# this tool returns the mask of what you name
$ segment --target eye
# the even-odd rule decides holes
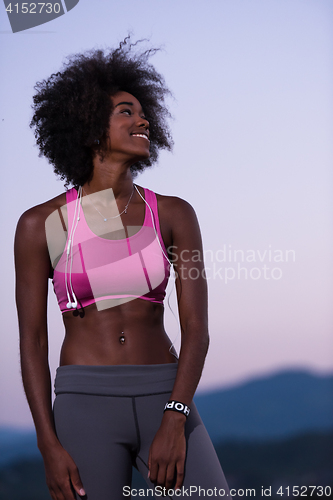
[[[131,115],[132,113],[131,109],[127,108],[124,109],[119,112],[122,114],[126,114]]]

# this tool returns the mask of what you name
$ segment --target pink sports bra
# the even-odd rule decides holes
[[[117,240],[111,240],[100,237],[93,233],[86,221],[81,206],[79,219],[74,233],[71,252],[67,255],[68,242],[71,233],[78,193],[74,187],[66,193],[68,221],[68,235],[65,249],[55,268],[52,283],[62,313],[75,310],[74,307],[67,308],[68,298],[68,291],[72,298],[71,288],[74,292],[78,302],[77,309],[96,303],[97,309],[104,309],[102,300],[111,299],[120,299],[115,305],[138,298],[162,305],[170,272],[170,265],[165,256],[167,252],[161,235],[158,214],[156,197],[155,193],[145,188],[144,193],[145,199],[151,209],[145,203],[145,215],[143,225],[137,233],[125,239]]]

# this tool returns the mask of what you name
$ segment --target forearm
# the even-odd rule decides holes
[[[47,482],[52,498],[58,498],[74,500],[74,496],[73,487],[80,496],[84,496],[85,492],[80,478],[78,470],[72,458],[59,442],[56,435],[52,411],[51,398],[51,388],[50,373],[48,361],[47,345],[40,345],[38,341],[32,342],[26,342],[21,339],[21,362],[23,383],[36,428],[38,447],[43,457]]]
[[[29,342],[21,338],[20,346],[21,356],[21,365],[23,384],[36,429],[38,447],[43,455],[44,450],[58,443],[55,431],[52,411],[51,394],[51,380],[48,362],[48,353],[47,345],[40,345],[37,341]]]
[[[160,485],[164,485],[168,488],[173,486],[176,490],[181,487],[184,477],[184,467],[186,454],[185,425],[187,417],[183,413],[172,411],[166,411],[163,415],[160,427],[154,439],[150,449],[148,464],[149,466],[149,476],[152,482]],[[195,324],[187,325],[182,330],[182,343],[175,382],[173,388],[170,399],[178,401],[190,406],[197,386],[200,379],[208,347],[208,332],[204,325]],[[174,485],[175,475],[176,471],[176,484]]]
[[[179,358],[177,374],[172,393],[170,399],[176,400],[190,406],[195,392],[201,376],[208,349],[209,341],[209,337],[207,329],[204,325],[189,325],[182,333],[182,343]]]

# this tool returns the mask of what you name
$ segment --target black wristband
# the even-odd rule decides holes
[[[190,412],[190,408],[186,405],[178,401],[172,400],[171,400],[166,403],[164,408],[164,412],[169,410],[184,414],[187,418],[189,416]]]

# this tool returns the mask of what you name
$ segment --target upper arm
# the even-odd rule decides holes
[[[67,205],[58,208],[58,210],[54,210],[47,218],[45,222],[45,231],[48,250],[52,267],[55,268],[64,251],[66,245],[67,237]]]
[[[183,200],[176,198],[171,211],[173,213],[171,229],[172,239],[172,246],[169,250],[171,257],[177,276],[176,283],[179,311],[181,323],[183,329],[190,325],[195,325],[206,331],[208,322],[207,315],[207,284],[205,274],[203,252],[201,234],[197,218],[192,206]]]
[[[34,207],[23,214],[19,220],[16,231],[14,247],[15,259],[16,281],[16,300],[21,338],[28,335],[41,342],[46,341],[45,336],[47,332],[47,303],[48,279],[50,272],[50,260],[47,247],[45,231],[45,218],[43,211],[40,207]]]

